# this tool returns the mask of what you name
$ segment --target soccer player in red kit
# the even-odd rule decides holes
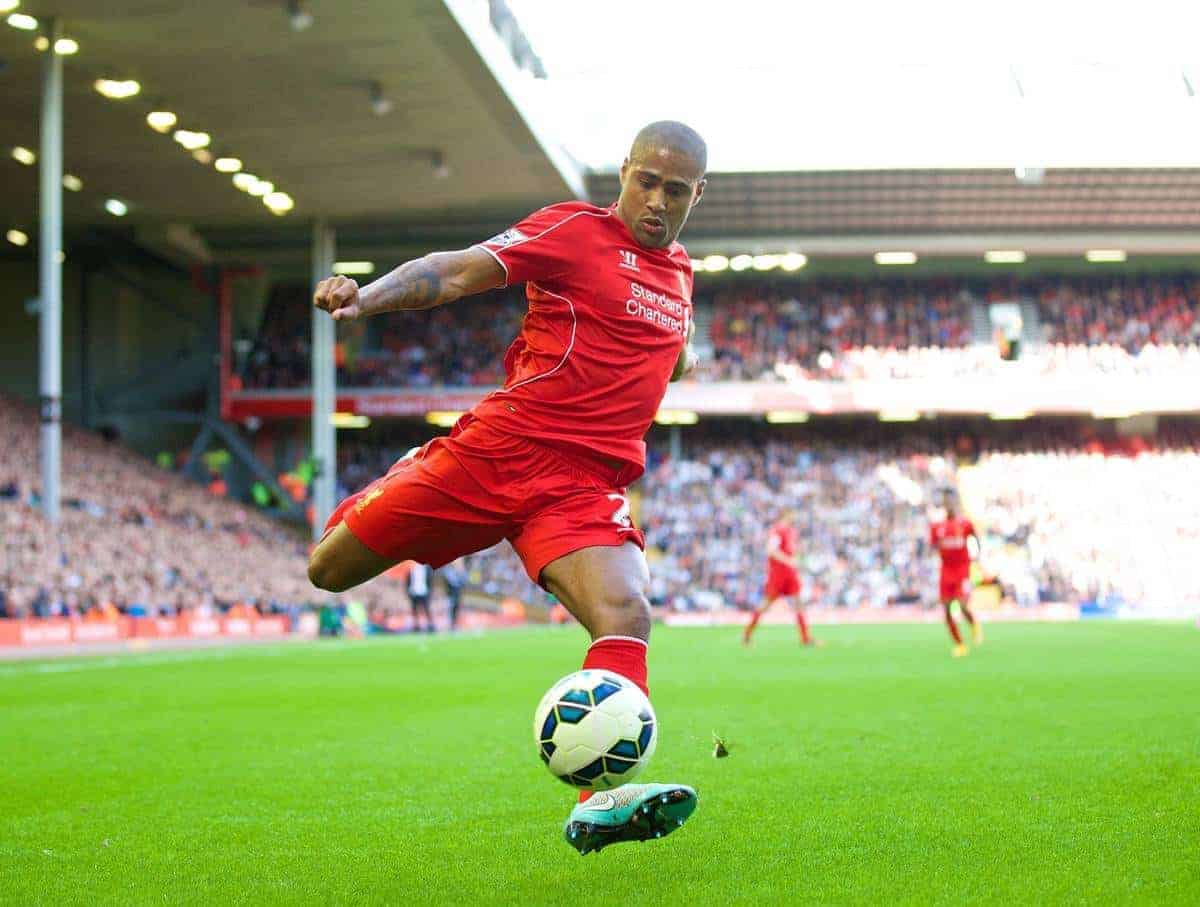
[[[943,608],[945,621],[955,644],[952,655],[959,657],[967,655],[969,651],[963,641],[951,609],[953,603],[958,603],[964,617],[971,626],[974,645],[980,645],[983,640],[982,627],[969,607],[969,574],[971,561],[968,540],[972,538],[978,539],[974,526],[969,520],[958,516],[954,502],[949,499],[945,506],[946,513],[945,520],[931,524],[929,540],[932,547],[938,552],[941,562],[939,589],[939,598]]]
[[[699,135],[683,124],[664,120],[641,129],[620,169],[620,196],[609,208],[573,201],[541,209],[501,234],[466,250],[434,253],[405,264],[363,288],[344,276],[324,279],[315,290],[314,304],[341,321],[394,311],[426,309],[493,288],[524,283],[529,307],[520,333],[505,355],[506,383],[463,416],[447,437],[438,438],[394,464],[386,475],[338,505],[310,559],[309,578],[319,588],[339,592],[368,580],[400,560],[417,560],[436,568],[507,538],[532,579],[555,596],[587,630],[592,640],[582,667],[615,671],[648,692],[646,657],[650,623],[643,535],[631,518],[626,486],[643,474],[645,459],[644,437],[671,382],[694,368],[690,256],[675,239],[705,189],[706,147]],[[630,784],[602,794],[583,792],[564,829],[568,842],[583,854],[615,842],[659,838],[683,824],[698,802],[694,789],[678,784]]]
[[[782,511],[777,521],[769,529],[767,549],[767,578],[764,593],[764,603],[752,613],[750,620],[743,631],[743,644],[749,645],[754,631],[762,615],[778,601],[782,599],[788,601],[794,609],[802,645],[817,646],[816,641],[811,637],[800,600],[801,582],[797,559],[798,537],[795,525],[796,511],[790,508]]]

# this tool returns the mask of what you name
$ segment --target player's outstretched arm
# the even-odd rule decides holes
[[[695,321],[690,321],[685,345],[678,358],[669,381],[674,382],[678,381],[692,373],[698,365],[698,357],[692,345],[695,331]]]
[[[314,306],[330,313],[335,320],[350,320],[391,311],[427,309],[504,285],[505,275],[502,267],[493,256],[480,248],[474,247],[459,251],[431,253],[419,259],[405,263],[382,277],[361,288],[354,280],[343,276],[335,276],[321,280],[314,293]]]

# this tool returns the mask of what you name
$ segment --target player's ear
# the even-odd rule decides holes
[[[628,171],[630,164],[628,157],[625,157],[619,171],[619,175],[620,183],[623,189],[625,184]]]
[[[703,178],[697,183],[696,191],[691,204],[692,208],[696,207],[700,202],[707,184],[707,180]]]

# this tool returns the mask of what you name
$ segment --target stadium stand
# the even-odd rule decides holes
[[[936,585],[936,561],[925,543],[930,514],[945,489],[957,490],[983,535],[984,569],[998,577],[1007,595],[1020,606],[1051,602],[1129,604],[1169,601],[1200,602],[1200,572],[1182,552],[1200,538],[1200,489],[1184,478],[1200,469],[1200,445],[1191,434],[1162,438],[1154,448],[1139,440],[1105,444],[1065,430],[1030,429],[1023,441],[1008,438],[958,453],[953,443],[917,435],[860,445],[821,441],[710,440],[689,444],[683,459],[673,462],[657,447],[646,475],[636,487],[639,523],[646,532],[654,603],[680,611],[754,607],[760,603],[767,522],[782,499],[798,504],[805,600],[824,606],[854,608],[928,602]],[[541,595],[504,544],[469,559],[473,577],[491,593],[535,600]],[[404,450],[381,452],[364,443],[346,455],[354,465],[342,476],[347,487],[359,487]],[[1093,493],[1096,487],[1119,488],[1120,507],[1110,507]]]
[[[972,308],[996,300],[1024,300],[1037,307],[1039,332],[1022,356],[1021,367],[1039,373],[1200,374],[1200,283],[1190,276],[1156,276],[975,281],[936,279],[902,281],[812,280],[754,280],[737,282],[715,290],[702,282],[697,293],[697,320],[709,329],[698,341],[710,350],[696,376],[702,380],[781,380],[784,376],[834,379],[947,377],[996,373],[1013,366],[972,333]],[[526,303],[511,289],[456,303],[452,308],[377,320],[343,332],[339,360],[339,386],[382,387],[498,386],[503,380],[502,355],[519,328]],[[308,384],[307,289],[297,286],[276,289],[242,373],[242,385],[256,389],[293,388]]]
[[[118,615],[221,614],[238,607],[262,614],[291,614],[317,600],[303,569],[307,544],[301,535],[249,507],[216,496],[185,478],[158,470],[150,462],[93,433],[64,427],[63,513],[57,532],[38,511],[37,450],[39,435],[35,410],[0,396],[0,617],[78,617],[107,620]],[[381,596],[382,590],[365,588],[366,601]]]

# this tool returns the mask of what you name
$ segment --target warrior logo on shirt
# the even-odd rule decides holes
[[[516,228],[511,228],[486,241],[487,244],[505,247],[528,238]]]
[[[363,498],[359,500],[355,506],[356,513],[360,514],[375,500],[382,496],[383,492],[382,488],[376,488],[366,494]]]
[[[636,253],[628,250],[619,250],[620,260],[619,267],[634,271],[639,271]]]

